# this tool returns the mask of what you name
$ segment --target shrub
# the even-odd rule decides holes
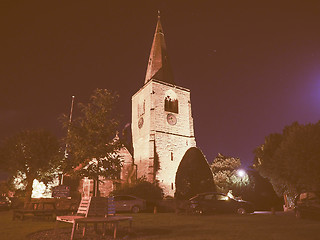
[[[161,200],[163,197],[163,190],[157,185],[151,183],[143,179],[142,180],[138,180],[136,184],[125,185],[119,189],[113,191],[112,194],[115,195],[133,195],[150,201]]]

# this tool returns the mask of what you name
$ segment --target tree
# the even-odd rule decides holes
[[[247,171],[250,181],[249,187],[250,186],[245,193],[243,198],[253,203],[255,207],[255,210],[269,210],[273,208],[279,210],[283,210],[283,199],[278,197],[274,190],[272,185],[269,180],[261,176],[256,170],[252,169],[251,169]]]
[[[286,184],[280,179],[278,179],[279,172],[282,171],[279,167],[283,164],[281,162],[277,162],[277,159],[274,157],[277,151],[278,150],[283,139],[283,135],[278,133],[274,133],[269,135],[270,136],[265,137],[265,142],[254,150],[255,157],[254,158],[254,167],[260,174],[262,176],[266,178],[270,181],[274,188],[276,192],[281,196],[284,192],[283,187]]]
[[[271,134],[265,138],[265,143],[255,149],[254,167],[258,170],[261,175],[269,179],[278,195],[286,194],[293,195],[306,190],[320,190],[320,185],[320,122],[313,124],[302,125],[296,122],[291,125],[284,128],[282,134]]]
[[[203,192],[214,191],[215,187],[211,170],[206,159],[201,151],[197,147],[189,148],[183,157],[177,171],[176,176],[176,190],[175,197],[178,199],[185,200],[190,198],[199,193]]]
[[[108,178],[117,178],[121,169],[121,161],[119,157],[118,152],[121,146],[119,139],[117,137],[117,130],[119,123],[116,105],[119,97],[116,93],[103,89],[96,89],[90,98],[90,102],[86,104],[79,103],[80,115],[77,117],[70,123],[68,118],[65,114],[62,119],[64,127],[68,129],[68,134],[66,139],[66,143],[68,156],[65,160],[63,167],[64,171],[73,174],[83,177],[87,177],[95,181],[95,188],[94,195],[99,196],[99,175]]]
[[[32,187],[34,179],[45,182],[46,183],[52,180],[57,172],[57,169],[60,163],[61,156],[59,143],[56,137],[49,132],[44,130],[23,130],[15,135],[6,139],[1,143],[0,150],[0,168],[15,176],[22,176],[26,192],[26,202],[30,201],[32,193]]]
[[[217,157],[213,161],[211,165],[211,170],[213,174],[214,181],[217,187],[218,191],[226,193],[232,189],[233,194],[238,195],[243,195],[245,190],[249,183],[249,178],[247,174],[244,174],[244,176],[238,176],[237,172],[241,166],[241,162],[239,158],[229,157],[222,154],[218,153]]]

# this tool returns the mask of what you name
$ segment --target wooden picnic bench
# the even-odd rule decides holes
[[[74,224],[72,227],[71,240],[75,239],[74,238],[75,232],[82,224],[83,229],[82,236],[85,237],[86,231],[88,224],[93,224],[96,232],[99,224],[102,224],[103,228],[103,234],[106,234],[106,225],[111,225],[113,228],[113,234],[114,238],[116,238],[118,226],[120,222],[127,221],[129,222],[129,231],[131,231],[132,225],[132,217],[120,216],[115,216],[115,206],[112,198],[98,197],[92,197],[88,198],[83,198],[81,201],[76,215],[60,216],[56,216],[56,222],[55,231],[58,227],[58,222],[65,222]]]
[[[13,212],[13,220],[17,219],[24,220],[26,216],[47,218],[50,219],[54,219],[58,215],[63,215],[68,214],[72,212],[72,208],[64,209],[57,209],[55,203],[55,202],[38,201],[34,201],[29,203],[25,204],[24,208],[20,209],[15,209]]]

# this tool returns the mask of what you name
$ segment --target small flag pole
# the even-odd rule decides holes
[[[72,120],[73,109],[75,96],[72,96],[71,106],[70,110],[69,121],[69,125],[67,131],[69,135],[70,130],[70,127]],[[67,159],[68,157],[68,143],[66,143],[65,148],[64,158]],[[64,175],[62,172],[61,179],[61,185],[63,185]]]

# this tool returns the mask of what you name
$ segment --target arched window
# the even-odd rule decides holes
[[[165,94],[165,111],[176,113],[178,113],[178,100],[176,94],[173,90],[168,90]]]
[[[138,117],[142,116],[145,112],[145,101],[144,99],[142,103],[141,101],[138,105]]]

